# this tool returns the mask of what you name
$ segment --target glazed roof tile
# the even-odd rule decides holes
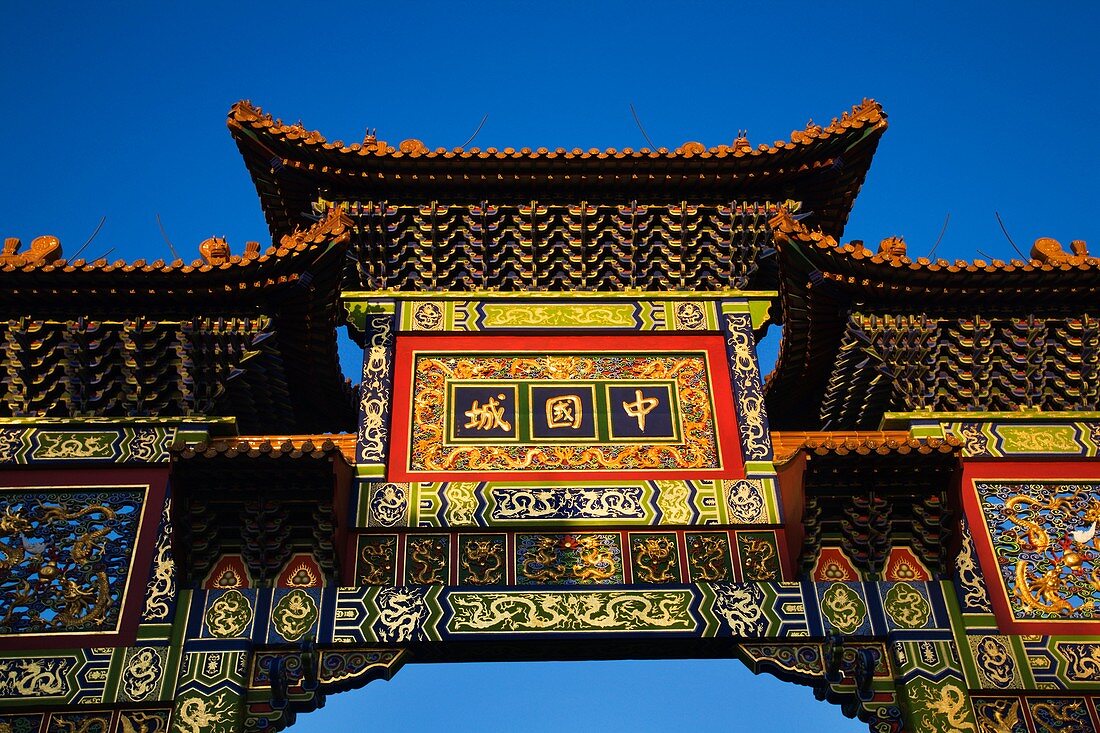
[[[812,231],[782,209],[769,222],[777,242],[804,245],[806,250],[831,255],[830,259],[838,264],[847,259],[849,271],[863,275],[876,275],[884,282],[917,274],[924,277],[933,273],[948,278],[957,273],[981,274],[1079,272],[1100,273],[1100,257],[1074,257],[1058,262],[1047,262],[1037,259],[1021,260],[977,259],[972,261],[919,258],[914,260],[906,256],[892,257],[887,254],[875,252],[858,243],[841,244],[833,237],[820,231]],[[937,282],[955,282],[962,286],[995,282],[1000,279],[959,278],[953,281],[944,279]]]
[[[110,263],[106,258],[90,261],[82,259],[68,260],[61,258],[53,260],[33,259],[23,262],[0,261],[0,273],[103,273],[130,274],[134,273],[182,275],[200,277],[207,273],[223,272],[235,279],[254,279],[277,267],[282,262],[321,245],[343,243],[350,235],[351,220],[337,210],[333,210],[324,218],[311,227],[282,236],[279,241],[254,257],[232,255],[223,262],[209,263],[200,258],[188,263],[181,259],[170,262],[158,260],[148,264],[143,258],[130,263],[120,259]]]
[[[349,464],[354,464],[356,436],[352,434],[321,434],[313,435],[217,437],[202,443],[182,447],[176,450],[176,455],[182,459],[223,457],[274,458],[286,457],[294,459],[306,457],[316,459],[339,455]]]
[[[347,144],[339,140],[330,142],[318,131],[306,129],[301,123],[286,125],[246,99],[236,103],[229,112],[229,127],[250,128],[282,140],[349,155],[433,160],[438,159],[576,159],[586,160],[631,159],[681,159],[764,158],[785,151],[814,146],[819,141],[866,128],[886,128],[886,116],[881,106],[873,100],[866,99],[823,127],[810,122],[804,129],[792,131],[790,139],[756,146],[735,144],[706,147],[696,142],[687,142],[674,149],[662,147],[655,150],[647,148],[566,149],[494,147],[484,149],[459,147],[430,149],[417,139],[405,140],[397,148],[382,141]]]
[[[248,102],[239,102],[229,111],[228,124],[254,181],[272,233],[291,231],[319,197],[339,201],[424,203],[430,201],[548,202],[621,204],[625,202],[656,203],[663,199],[701,203],[794,199],[803,202],[816,224],[839,236],[871,162],[878,141],[887,126],[887,117],[878,103],[866,99],[826,126],[813,125],[793,132],[789,140],[751,147],[743,137],[728,145],[708,147],[691,142],[674,149],[657,149],[437,148],[433,150],[413,139],[393,147],[369,136],[361,143],[330,142],[322,135],[299,124],[287,125]]]
[[[765,391],[771,424],[777,429],[875,427],[883,409],[889,409],[894,392],[874,386],[882,379],[874,364],[861,356],[864,352],[840,350],[852,312],[878,313],[888,320],[902,314],[912,319],[965,318],[979,313],[1026,316],[1038,312],[1076,317],[1089,311],[1100,296],[1100,259],[1061,253],[1063,260],[957,261],[918,259],[868,251],[861,243],[838,244],[834,237],[810,229],[783,211],[769,221],[779,255],[781,320],[784,325],[778,362],[766,381]]]
[[[771,434],[775,453],[775,462],[781,464],[791,460],[799,451],[819,455],[847,455],[853,453],[860,455],[876,454],[881,455],[904,455],[914,453],[925,455],[936,453],[944,454],[959,452],[963,442],[953,435],[942,438],[912,438],[908,431],[779,431]]]

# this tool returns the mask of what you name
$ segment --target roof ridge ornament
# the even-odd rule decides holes
[[[22,266],[31,264],[46,263],[58,260],[62,256],[61,244],[57,237],[50,235],[44,235],[34,238],[26,252],[20,252],[22,244],[20,238],[5,238],[2,251],[0,251],[0,265]]]
[[[1089,255],[1086,242],[1082,240],[1073,240],[1070,244],[1070,252],[1066,251],[1064,247],[1059,241],[1049,237],[1041,237],[1036,239],[1030,253],[1031,258],[1044,264],[1057,265],[1064,264],[1075,265],[1100,262],[1100,258]]]

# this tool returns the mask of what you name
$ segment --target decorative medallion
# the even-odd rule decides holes
[[[866,604],[857,592],[844,583],[833,583],[821,597],[821,611],[831,626],[844,634],[849,634],[853,633],[862,626],[867,614]]]
[[[288,641],[294,642],[300,640],[313,626],[319,615],[317,603],[313,597],[304,590],[295,588],[278,600],[273,607],[271,616],[273,625],[278,634]]]
[[[904,582],[898,582],[891,585],[885,596],[883,605],[890,619],[900,628],[909,629],[923,628],[927,625],[931,617],[931,608],[927,598],[912,586]]]
[[[219,638],[229,638],[241,636],[247,628],[253,617],[253,610],[249,599],[239,591],[235,589],[230,589],[218,596],[210,605],[205,615],[206,626],[212,635]]]

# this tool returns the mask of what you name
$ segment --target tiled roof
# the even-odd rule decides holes
[[[851,453],[866,455],[911,454],[951,453],[960,450],[962,442],[954,436],[921,439],[910,437],[908,431],[781,431],[772,433],[772,438],[776,463],[783,464],[802,450],[816,455],[846,455]]]
[[[888,121],[879,104],[867,99],[827,125],[811,125],[793,132],[789,140],[752,147],[743,136],[729,144],[709,147],[689,142],[675,149],[657,149],[431,148],[413,139],[393,146],[368,135],[362,143],[329,142],[324,136],[299,124],[286,125],[248,102],[239,102],[229,111],[228,124],[252,176],[273,234],[291,231],[319,198],[374,205],[487,202],[492,206],[536,202],[602,205],[684,203],[689,205],[791,199],[800,201],[814,224],[839,235],[869,167],[875,149]]]
[[[251,280],[257,284],[272,284],[261,278],[298,254],[308,252],[321,245],[331,245],[347,241],[351,220],[334,210],[313,226],[282,236],[277,244],[251,254],[230,256],[222,260],[207,261],[204,257],[187,263],[180,259],[170,262],[159,260],[149,263],[142,259],[129,263],[122,260],[110,261],[103,259],[88,261],[83,259],[67,260],[63,258],[41,258],[32,256],[33,248],[26,254],[0,255],[0,276],[16,273],[58,273],[73,274],[82,273],[167,275],[194,278],[218,278],[207,273],[225,273],[221,280],[236,280],[242,284]]]
[[[340,455],[350,464],[354,463],[356,434],[323,434],[319,435],[252,436],[216,438],[204,443],[185,446],[177,451],[178,457],[186,459],[198,457],[209,458],[219,457],[232,458],[240,457],[257,458],[299,458],[308,457],[314,459]]]
[[[675,149],[623,148],[590,149],[506,148],[428,148],[421,140],[405,139],[396,147],[368,136],[363,143],[346,144],[339,140],[329,142],[320,132],[306,129],[301,123],[287,125],[246,100],[235,103],[229,113],[229,127],[248,128],[272,138],[347,155],[431,160],[438,159],[555,160],[688,159],[760,158],[815,146],[821,141],[867,129],[886,128],[886,116],[878,102],[866,99],[823,127],[810,122],[804,129],[793,131],[789,140],[752,146],[745,137],[738,137],[733,144],[707,147],[697,142],[686,142]]]
[[[770,422],[776,430],[799,429],[837,430],[874,429],[886,410],[932,410],[1096,409],[1095,367],[1088,356],[1096,347],[1096,319],[1091,314],[1100,296],[1100,260],[1086,255],[1084,243],[1074,242],[1072,255],[1052,240],[1038,240],[1029,261],[953,262],[907,257],[901,239],[886,239],[875,254],[858,242],[841,245],[831,236],[812,230],[782,211],[769,221],[779,256],[782,339],[777,367],[767,380],[765,389]]]

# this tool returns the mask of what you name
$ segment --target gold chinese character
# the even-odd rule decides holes
[[[580,428],[582,420],[581,399],[578,395],[561,395],[547,399],[545,406],[547,424],[549,428],[567,428],[576,429]]]
[[[646,420],[646,415],[656,408],[660,404],[659,399],[654,397],[644,398],[641,390],[635,390],[635,402],[623,402],[622,405],[628,416],[636,418],[638,421],[639,430],[644,433]]]
[[[505,400],[505,394],[498,394],[496,398],[491,398],[483,405],[479,405],[478,401],[474,400],[470,409],[464,413],[469,419],[463,428],[472,428],[483,431],[497,429],[501,429],[507,432],[513,430],[510,422],[504,419],[505,409],[498,400]]]

